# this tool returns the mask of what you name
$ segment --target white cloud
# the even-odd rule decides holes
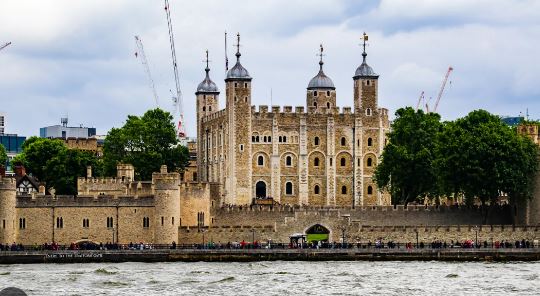
[[[204,50],[210,49],[212,77],[222,91],[224,84],[223,31],[230,32],[229,61],[234,64],[232,34],[242,32],[242,63],[254,77],[253,104],[270,104],[270,89],[273,90],[273,105],[305,105],[305,88],[318,69],[316,53],[320,42],[325,44],[325,71],[333,80],[338,90],[338,105],[352,106],[352,78],[355,68],[361,63],[360,35],[365,30],[369,32],[368,62],[380,76],[380,104],[394,112],[396,108],[406,105],[415,105],[421,91],[425,89],[427,97],[435,97],[447,67],[451,64],[455,69],[440,106],[443,117],[449,119],[464,115],[472,109],[483,108],[498,114],[516,115],[528,108],[532,116],[539,117],[540,104],[535,99],[540,93],[536,84],[540,66],[537,50],[540,45],[540,1],[464,1],[426,1],[384,0],[377,4],[372,1],[282,1],[171,1],[173,20],[188,132],[194,134],[194,91],[204,74],[202,61]],[[8,131],[29,135],[37,134],[39,127],[59,122],[59,118],[68,113],[72,123],[96,126],[101,134],[113,126],[120,126],[128,114],[141,114],[153,105],[153,99],[142,67],[133,54],[135,50],[133,35],[141,35],[163,107],[171,106],[169,90],[174,86],[163,1],[127,0],[67,1],[37,1],[3,0],[0,6],[0,42],[13,41],[13,45],[0,53],[0,110],[8,112]]]

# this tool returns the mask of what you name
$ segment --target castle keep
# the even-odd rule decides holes
[[[379,205],[390,205],[389,195],[380,193],[372,179],[375,166],[379,162],[389,129],[388,110],[378,106],[378,76],[367,63],[364,43],[363,61],[353,74],[354,108],[346,107],[340,109],[336,104],[336,89],[332,81],[323,71],[323,46],[320,50],[319,73],[309,81],[306,91],[306,106],[293,107],[263,106],[256,107],[251,105],[252,78],[240,62],[241,53],[238,46],[236,64],[227,73],[225,81],[225,109],[219,110],[219,91],[216,85],[210,78],[208,64],[204,81],[199,84],[196,94],[197,109],[198,175],[201,181],[219,183],[222,187],[221,205],[247,205],[252,203],[253,198],[270,198],[283,205],[350,206]]]

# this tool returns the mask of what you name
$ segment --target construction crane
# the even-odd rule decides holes
[[[421,103],[423,102],[424,98],[424,91],[422,91],[419,97],[416,107],[416,112],[419,108]]]
[[[440,100],[442,96],[448,79],[450,75],[453,70],[454,69],[450,66],[448,69],[446,74],[444,78],[439,92],[436,100],[435,105],[432,112],[437,112],[437,110]]]
[[[148,78],[150,86],[151,89],[153,94],[156,106],[159,108],[159,98],[156,90],[154,81],[151,74],[149,66],[144,49],[142,41],[139,36],[134,36],[137,48],[137,50],[135,53],[135,57],[140,59]]]
[[[10,44],[11,46],[11,42],[8,42],[0,46],[0,50],[1,50],[9,46]]]
[[[183,114],[183,101],[182,94],[180,88],[179,77],[176,56],[172,23],[170,13],[170,8],[168,0],[164,0],[165,4],[165,9],[167,18],[169,34],[170,42],[171,53],[173,66],[176,90],[176,94],[173,98],[175,113],[179,115],[177,130],[177,134],[180,140],[185,139],[186,135]]]

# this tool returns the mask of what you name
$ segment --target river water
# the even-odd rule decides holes
[[[490,263],[406,262],[266,262],[244,263],[121,263],[0,265],[0,291],[6,287],[20,287],[29,295],[292,295],[470,295],[540,295],[540,262]]]

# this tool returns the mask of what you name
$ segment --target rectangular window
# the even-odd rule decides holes
[[[19,228],[21,229],[25,229],[26,227],[25,218],[20,218],[19,221]]]
[[[174,217],[172,217],[172,225],[176,224],[174,222]]]
[[[6,226],[6,221],[4,218],[3,223],[3,227],[5,230]]]
[[[162,215],[161,220],[161,224],[163,227],[164,223],[164,218]]]

